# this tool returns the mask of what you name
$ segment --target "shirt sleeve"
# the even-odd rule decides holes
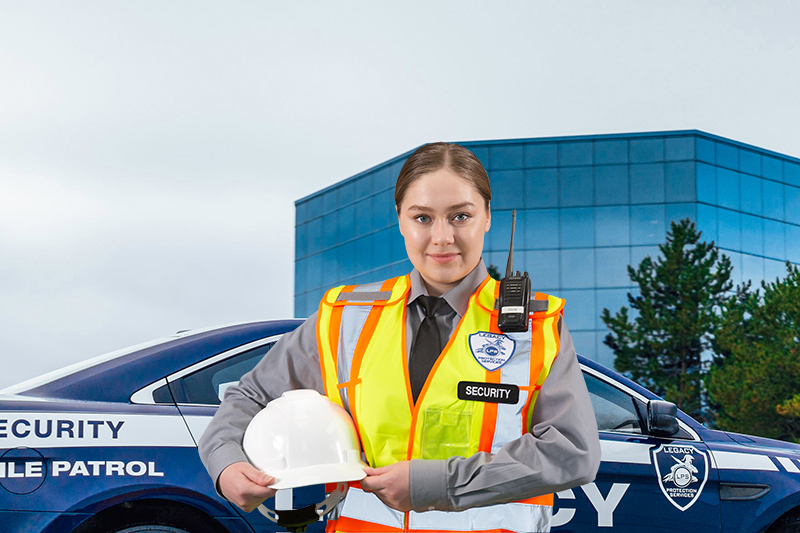
[[[411,460],[410,481],[412,507],[419,512],[430,510],[457,511],[472,507],[512,501],[560,491],[593,481],[599,468],[600,458],[599,438],[593,409],[578,362],[572,338],[562,322],[560,349],[535,403],[531,431],[517,439],[507,443],[495,454],[481,452],[467,458],[455,457],[445,460]]]
[[[201,438],[198,446],[200,457],[215,485],[220,474],[230,464],[247,460],[242,448],[244,433],[251,419],[273,399],[280,397],[283,392],[294,389],[313,389],[324,395],[316,336],[316,312],[295,330],[284,335],[267,353],[251,372],[244,375],[238,384],[227,389],[222,403]]]

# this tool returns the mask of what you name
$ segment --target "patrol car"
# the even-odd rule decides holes
[[[225,391],[264,357],[281,335],[297,327],[299,320],[248,323],[181,333],[115,352],[0,391],[0,529],[4,532],[133,532],[205,533],[276,531],[277,527],[258,512],[244,513],[218,496],[198,456],[196,445]],[[585,358],[580,360],[600,431],[602,463],[595,482],[556,494],[553,519],[554,531],[781,532],[800,531],[800,446],[778,441],[708,429],[634,382]],[[268,505],[281,509],[300,508],[323,500],[323,486],[278,492]],[[308,531],[322,531],[324,523],[311,524]]]

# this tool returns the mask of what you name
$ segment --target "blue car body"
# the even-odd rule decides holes
[[[218,496],[198,457],[196,445],[226,388],[257,363],[281,335],[297,327],[299,320],[248,323],[206,330],[184,332],[112,354],[0,391],[0,526],[4,532],[67,532],[112,531],[163,524],[188,532],[254,532],[283,530],[257,512],[245,513]],[[598,422],[603,456],[595,482],[555,494],[553,531],[646,531],[761,532],[800,512],[800,445],[707,429],[679,411],[679,432],[666,438],[647,434],[647,404],[660,398],[628,379],[585,358],[580,359]],[[268,505],[281,509],[298,508],[320,502],[324,497],[323,486],[282,491]],[[324,522],[309,525],[309,531],[324,531]]]

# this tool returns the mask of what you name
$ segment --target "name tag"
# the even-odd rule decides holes
[[[519,400],[519,387],[515,385],[474,382],[463,381],[458,383],[458,399],[465,400],[497,403],[516,404]]]

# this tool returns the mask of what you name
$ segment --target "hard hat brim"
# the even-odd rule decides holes
[[[308,486],[326,483],[332,483],[358,481],[366,477],[364,469],[367,465],[359,460],[359,462],[309,466],[275,473],[267,473],[274,476],[276,481],[268,487],[275,489],[285,489]]]

